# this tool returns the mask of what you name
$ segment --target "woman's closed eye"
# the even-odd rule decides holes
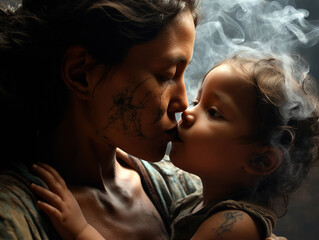
[[[163,82],[167,82],[171,80],[172,80],[172,78],[160,75],[158,75],[157,78],[159,81],[163,83]]]
[[[175,76],[175,72],[166,72],[168,73],[158,74],[157,73],[156,77],[158,80],[158,81],[163,83],[166,82],[173,81]]]

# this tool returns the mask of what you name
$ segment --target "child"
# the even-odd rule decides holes
[[[200,177],[203,184],[203,189],[176,203],[172,213],[172,239],[202,239],[264,239],[270,236],[276,220],[275,216],[286,210],[288,195],[296,189],[307,174],[311,166],[318,158],[319,135],[318,120],[318,99],[306,93],[303,88],[308,78],[299,83],[283,67],[281,62],[273,58],[256,59],[242,58],[235,56],[214,67],[206,74],[193,107],[184,112],[178,126],[179,140],[173,142],[170,157],[175,165]],[[96,230],[87,224],[74,198],[57,172],[47,165],[39,164],[34,169],[48,185],[50,191],[33,184],[32,189],[48,203],[40,201],[38,205],[51,219],[61,236],[66,239],[103,239]]]

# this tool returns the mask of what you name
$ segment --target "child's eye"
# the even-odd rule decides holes
[[[208,114],[210,118],[215,118],[213,119],[219,118],[223,118],[223,116],[214,108],[212,108],[208,110]]]

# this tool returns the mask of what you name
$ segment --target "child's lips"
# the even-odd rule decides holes
[[[185,127],[187,123],[187,121],[186,121],[181,118],[178,122],[178,127]]]

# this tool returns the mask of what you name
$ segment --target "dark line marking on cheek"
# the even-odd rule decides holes
[[[132,134],[140,136],[143,136],[141,129],[141,121],[138,117],[138,111],[146,107],[141,104],[137,105],[133,105],[132,102],[134,93],[130,92],[127,88],[125,90],[113,98],[113,102],[114,104],[110,112],[108,123],[104,126],[103,130],[107,129],[111,125],[116,122],[120,122],[120,127],[128,134]]]
[[[137,104],[133,104],[133,98],[137,91],[147,80],[145,80],[138,84],[132,88],[127,88],[113,97],[113,105],[109,112],[109,117],[107,122],[103,128],[101,129],[102,131],[110,127],[113,123],[118,123],[117,127],[123,131],[127,135],[138,136],[146,138],[142,132],[142,126],[141,121],[142,117],[141,110],[145,109],[147,102],[152,101],[153,92],[149,92],[145,94],[141,100],[139,100]]]
[[[156,123],[160,121],[164,115],[165,111],[164,109],[160,108],[158,108],[156,112],[156,115],[153,123],[155,124]],[[159,97],[158,95],[159,101],[159,106],[162,106],[162,102],[163,92],[164,92],[166,88],[165,87],[164,91],[160,92]]]
[[[156,123],[161,120],[164,114],[164,110],[162,109],[158,109],[157,112],[156,119],[155,117],[154,123]]]

